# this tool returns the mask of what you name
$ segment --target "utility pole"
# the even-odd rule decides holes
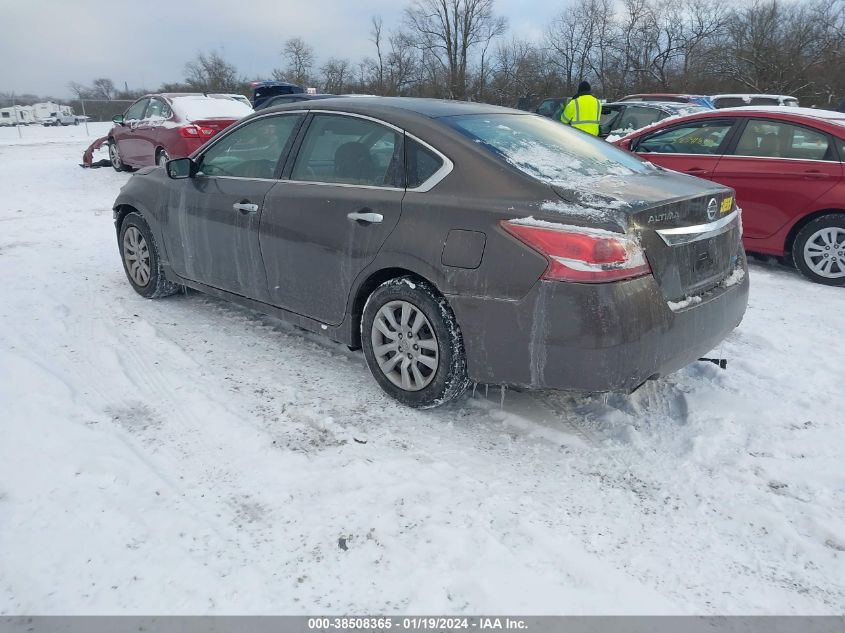
[[[14,92],[12,92],[11,95],[12,109],[15,117],[16,125],[17,130],[20,138],[22,138],[22,135],[20,122],[18,119],[18,114],[17,110],[14,96]]]

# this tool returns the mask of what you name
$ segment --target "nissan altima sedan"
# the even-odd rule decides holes
[[[401,98],[321,99],[271,108],[241,120],[188,157],[137,172],[123,188],[113,206],[118,245],[129,283],[143,297],[159,298],[189,287],[274,315],[362,350],[375,380],[389,395],[412,407],[435,407],[461,394],[471,382],[590,392],[629,390],[685,366],[717,345],[742,319],[749,294],[746,264],[740,243],[741,225],[731,188],[667,171],[595,138],[536,115],[487,105]]]

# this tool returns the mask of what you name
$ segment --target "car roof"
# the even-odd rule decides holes
[[[361,97],[356,98],[340,97],[330,99],[312,100],[320,102],[312,104],[314,108],[329,109],[376,116],[380,114],[388,115],[400,111],[419,115],[430,118],[437,118],[461,115],[482,114],[512,114],[529,115],[529,112],[481,103],[409,97]],[[261,111],[265,113],[276,111],[293,110],[311,106],[306,100],[295,103],[285,104],[268,108]]]
[[[797,101],[797,97],[786,95],[756,93],[727,93],[723,94],[717,94],[712,96],[712,98],[774,98],[786,100],[787,99],[792,99]]]
[[[705,95],[701,95],[685,93],[636,93],[634,94],[627,95],[621,100],[628,99],[634,97],[682,97],[695,98],[706,97]]]

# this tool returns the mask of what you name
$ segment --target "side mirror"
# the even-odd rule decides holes
[[[116,124],[123,126],[125,125],[124,122],[124,115],[115,115],[112,119],[112,121]]]
[[[172,179],[183,179],[192,177],[195,172],[194,162],[189,158],[178,158],[166,162],[166,169],[168,177]]]

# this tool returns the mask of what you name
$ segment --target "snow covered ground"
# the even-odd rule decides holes
[[[273,319],[193,292],[157,302],[139,298],[126,282],[117,251],[109,206],[129,175],[77,167],[89,139],[80,127],[0,131],[0,614],[408,612],[419,613],[842,613],[845,609],[845,291],[811,284],[787,267],[751,262],[752,292],[746,320],[715,353],[729,358],[728,372],[700,362],[629,397],[576,398],[554,393],[508,393],[500,409],[498,388],[430,412],[409,411],[385,397],[370,377],[361,354]],[[108,125],[93,124],[90,138],[103,134]]]

